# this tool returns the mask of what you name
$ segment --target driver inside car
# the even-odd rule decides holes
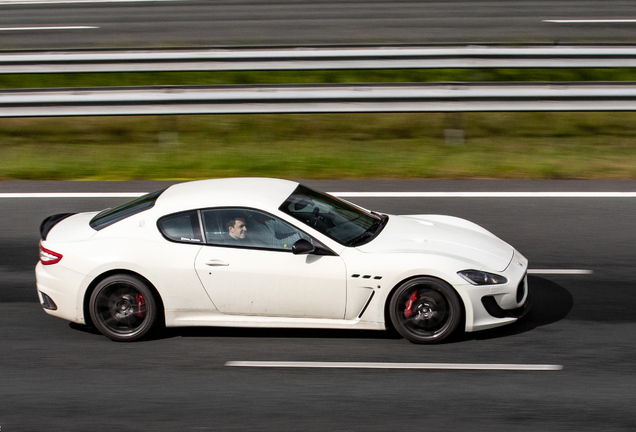
[[[228,231],[228,237],[227,242],[230,244],[245,245],[246,243],[247,227],[245,218],[239,217],[235,217],[228,220],[225,225]]]

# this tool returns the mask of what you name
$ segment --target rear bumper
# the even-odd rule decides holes
[[[38,297],[44,309],[47,313],[76,323],[85,324],[83,313],[83,296],[79,289],[86,276],[68,269],[58,264],[45,266],[38,262],[35,269],[36,281],[38,293]],[[54,303],[56,309],[52,309],[48,299]]]

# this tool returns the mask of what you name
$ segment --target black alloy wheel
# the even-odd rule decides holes
[[[139,278],[129,275],[114,275],[106,278],[99,283],[91,295],[89,306],[90,315],[94,325],[102,334],[115,341],[132,341],[140,339],[154,327],[157,320],[157,303],[150,288]]]
[[[400,335],[414,343],[437,343],[449,337],[457,328],[461,320],[461,307],[459,298],[454,289],[447,283],[439,279],[431,277],[419,277],[405,282],[394,293],[390,302],[390,312],[391,322]]]

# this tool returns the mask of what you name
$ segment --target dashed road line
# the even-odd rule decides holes
[[[529,269],[527,274],[544,275],[590,275],[594,273],[594,270],[578,269]]]
[[[67,30],[90,29],[97,29],[100,27],[94,26],[51,26],[47,27],[0,27],[0,31],[32,31],[53,30]]]
[[[583,23],[584,25],[589,23],[593,24],[600,23],[636,23],[636,19],[551,19],[549,20],[542,20],[542,22],[551,23],[579,24]]]
[[[385,363],[363,362],[313,362],[291,361],[227,361],[224,366],[233,367],[272,368],[307,368],[330,369],[340,368],[351,369],[405,369],[416,370],[420,369],[431,370],[478,370],[513,371],[559,371],[563,369],[562,365],[518,364],[471,364],[449,363]]]
[[[42,4],[65,4],[98,3],[122,3],[145,2],[163,2],[186,1],[190,0],[0,0],[0,5],[19,5]]]

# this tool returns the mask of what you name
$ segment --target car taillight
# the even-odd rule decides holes
[[[61,254],[54,252],[43,247],[40,242],[39,249],[39,254],[40,262],[44,265],[50,265],[58,263],[63,257]]]

